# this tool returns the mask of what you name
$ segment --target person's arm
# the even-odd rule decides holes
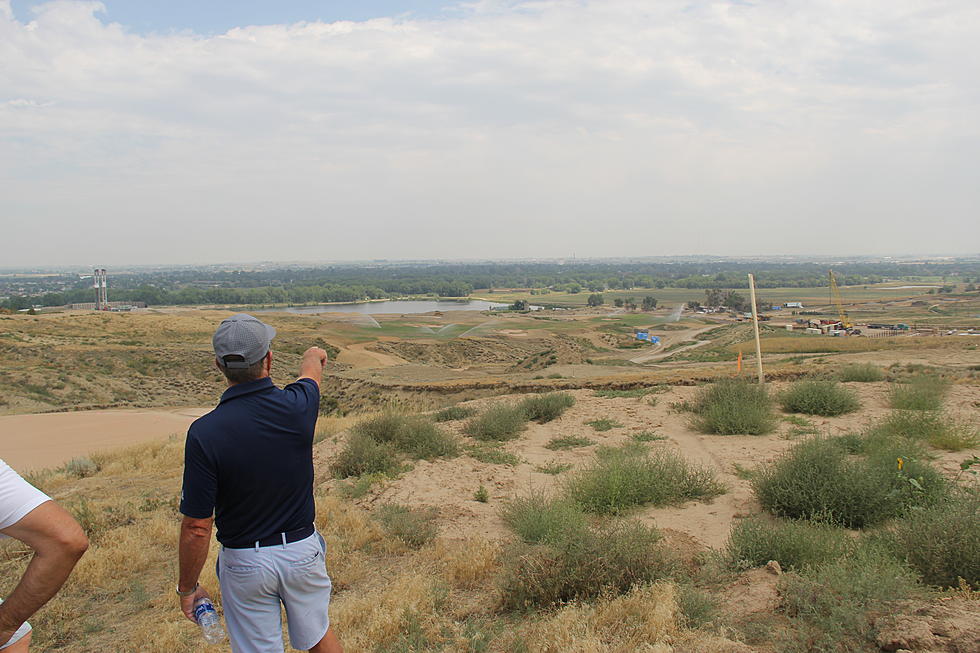
[[[0,606],[0,643],[6,642],[16,629],[54,596],[65,582],[77,562],[88,548],[88,539],[75,519],[64,509],[52,501],[45,501],[14,524],[2,530],[4,534],[23,542],[34,550],[34,555],[17,586]]]
[[[316,383],[318,388],[322,379],[323,371],[327,361],[327,355],[326,351],[319,347],[314,346],[306,350],[303,355],[300,367],[299,379],[311,379]]]
[[[209,596],[205,589],[198,586],[198,581],[209,551],[213,518],[199,519],[185,516],[182,520],[179,543],[179,572],[178,591],[183,592],[196,591],[187,596],[181,596],[181,609],[187,618],[194,622],[194,603],[200,598]]]

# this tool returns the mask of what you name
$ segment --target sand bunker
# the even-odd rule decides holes
[[[182,408],[166,410],[115,410],[4,416],[0,418],[0,456],[12,467],[19,472],[58,466],[76,457],[87,455],[95,451],[123,447],[176,434],[182,436],[195,419],[207,412],[211,408]]]

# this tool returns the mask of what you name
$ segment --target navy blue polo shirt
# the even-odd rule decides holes
[[[187,434],[182,497],[179,512],[191,518],[215,517],[218,541],[227,546],[245,547],[264,537],[309,526],[314,519],[312,443],[319,406],[319,388],[312,379],[301,379],[280,389],[266,377],[229,387],[223,394],[217,407],[191,424]]]

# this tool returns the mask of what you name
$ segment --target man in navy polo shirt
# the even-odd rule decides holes
[[[177,588],[183,613],[193,621],[193,603],[209,594],[197,583],[209,549],[212,524],[217,525],[217,538],[222,546],[217,567],[229,637],[234,653],[280,653],[284,652],[280,604],[286,609],[291,647],[316,653],[341,653],[341,646],[329,623],[328,610],[331,588],[324,561],[325,543],[314,527],[312,442],[319,406],[319,384],[327,357],[324,350],[313,346],[303,354],[298,381],[279,389],[272,382],[270,344],[276,330],[245,313],[224,320],[212,337],[216,364],[230,384],[216,408],[193,423],[187,432],[181,511],[183,515],[179,547],[180,576]]]

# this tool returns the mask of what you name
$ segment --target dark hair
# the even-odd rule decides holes
[[[266,357],[265,356],[257,362],[245,368],[228,368],[222,365],[221,369],[227,380],[234,384],[243,383],[261,378],[264,371]],[[223,362],[239,362],[244,360],[243,356],[231,354],[223,357]]]

